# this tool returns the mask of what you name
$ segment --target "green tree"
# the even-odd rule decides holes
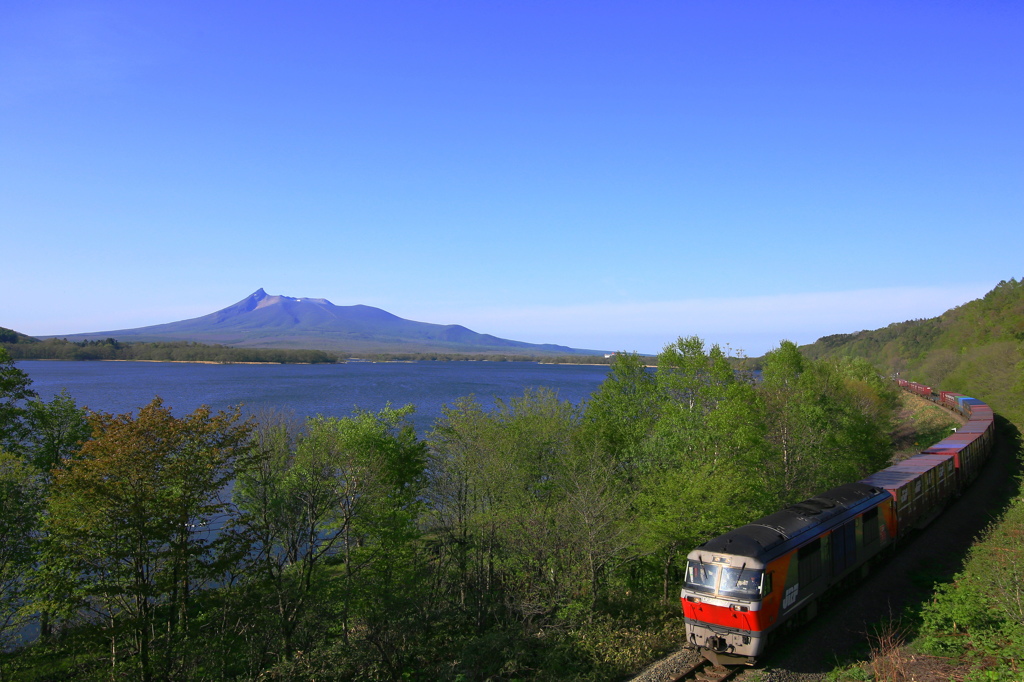
[[[446,572],[445,595],[455,606],[469,615],[476,633],[481,633],[497,610],[501,600],[496,590],[489,589],[494,575],[494,553],[496,542],[494,530],[480,522],[494,495],[487,489],[486,462],[487,443],[493,438],[494,422],[474,397],[460,398],[453,406],[445,406],[429,437],[430,453],[428,466],[429,482],[426,493],[430,511],[429,530],[438,551],[436,570]]]
[[[570,598],[576,587],[572,577],[572,556],[564,525],[559,523],[566,487],[565,459],[573,452],[579,414],[576,408],[549,390],[534,390],[508,402],[499,401],[494,411],[486,413],[474,399],[467,399],[444,411],[431,436],[433,457],[431,461],[433,529],[444,548],[449,549],[460,578],[459,597],[473,615],[478,630],[494,620],[504,622],[509,618],[527,626],[553,613]]]
[[[28,400],[25,409],[24,421],[26,428],[21,446],[29,463],[40,471],[45,488],[51,480],[53,471],[72,458],[91,433],[91,428],[86,411],[76,405],[65,389],[48,403],[33,397]],[[42,608],[39,615],[40,638],[47,639],[52,633],[51,615],[48,610]]]
[[[23,624],[22,608],[25,604],[26,588],[25,576],[36,559],[37,551],[39,513],[42,507],[42,479],[40,472],[19,457],[0,449],[0,650],[5,649],[11,642],[10,638]]]
[[[763,499],[751,485],[748,472],[757,453],[763,451],[763,408],[754,387],[739,379],[719,345],[706,348],[702,339],[691,335],[666,346],[658,358],[657,387],[661,402],[659,416],[644,444],[646,455],[637,503],[644,522],[638,532],[639,545],[658,569],[663,600],[669,600],[679,559],[694,546],[744,521],[762,507]]]
[[[253,562],[259,576],[274,588],[282,660],[292,658],[298,632],[324,573],[322,568],[329,559],[340,564],[337,617],[339,634],[346,642],[372,594],[392,551],[399,555],[416,535],[417,509],[425,462],[425,446],[417,440],[408,419],[414,407],[387,408],[375,413],[363,411],[345,419],[318,417],[307,420],[304,432],[296,439],[282,423],[261,427],[250,459],[240,471],[234,497],[242,513],[239,524],[252,538],[259,551]],[[372,573],[376,580],[363,580]]]
[[[640,449],[660,415],[662,405],[654,372],[649,370],[644,359],[635,353],[620,353],[613,358],[608,376],[587,402],[583,416],[583,431],[582,438],[592,440],[593,446],[609,453],[617,458],[635,465]]]
[[[23,445],[32,464],[45,472],[49,472],[71,459],[91,434],[91,428],[86,410],[77,406],[73,398],[64,389],[49,402],[33,399],[29,400],[26,407],[25,422],[27,430]]]
[[[763,388],[768,424],[767,439],[775,450],[774,456],[764,459],[762,464],[778,502],[784,504],[804,498],[831,487],[855,480],[884,466],[891,455],[892,447],[889,433],[892,423],[895,400],[891,392],[871,370],[860,363],[803,359],[793,342],[783,341],[778,348],[764,356]]]
[[[730,387],[737,382],[736,375],[720,347],[716,344],[706,351],[703,340],[695,336],[681,338],[665,347],[658,358],[657,389],[663,397],[662,410],[652,437],[661,443],[651,451],[664,453],[668,458],[651,462],[655,469],[683,466],[693,458],[702,459],[712,455],[716,448],[713,434],[708,428],[708,417],[726,397]]]
[[[736,381],[735,372],[718,344],[713,344],[707,351],[703,340],[696,336],[680,338],[665,347],[658,357],[658,371],[657,376],[659,389],[688,410],[698,415],[704,414],[711,410],[724,395],[725,389]]]
[[[178,420],[158,398],[139,410],[138,417],[97,413],[90,416],[94,437],[83,445],[79,456],[55,472],[45,515],[49,601],[68,613],[91,603],[107,621],[113,665],[126,657],[138,678],[170,677],[179,663],[181,637],[186,629],[191,597],[197,588],[223,574],[231,560],[218,552],[222,538],[211,532],[210,525],[223,517],[229,507],[221,495],[231,479],[233,461],[245,450],[250,425],[239,422],[238,412],[212,414],[205,406]],[[162,655],[162,667],[154,655]],[[128,648],[127,658],[119,647]]]
[[[31,380],[25,372],[14,366],[14,362],[6,348],[0,347],[0,446],[12,452],[20,451],[21,441],[25,438],[28,428],[25,422],[26,411],[25,402],[37,395],[31,388]]]
[[[558,537],[566,546],[565,582],[569,583],[573,601],[585,607],[587,619],[591,619],[603,602],[607,603],[614,572],[636,557],[638,532],[643,522],[637,513],[637,493],[632,468],[623,466],[625,462],[607,450],[576,447],[563,452],[557,464],[556,487],[557,503],[554,514]]]
[[[748,521],[753,515],[749,502],[750,488],[740,471],[710,462],[695,462],[685,467],[665,469],[656,480],[651,480],[641,493],[637,503],[638,513],[644,520],[638,539],[639,549],[650,557],[657,567],[660,579],[661,597],[664,602],[670,601],[678,586],[678,577],[675,570],[680,560],[694,547],[711,538]]]

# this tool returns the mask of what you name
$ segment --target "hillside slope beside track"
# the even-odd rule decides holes
[[[925,529],[912,535],[892,557],[855,589],[823,606],[818,617],[791,635],[790,641],[778,647],[754,669],[747,670],[736,678],[769,682],[809,682],[821,680],[838,665],[866,659],[879,624],[898,621],[907,608],[916,609],[931,596],[936,583],[947,581],[960,569],[972,543],[1004,510],[1009,501],[1019,493],[1017,477],[1020,473],[1020,434],[1012,424],[997,416],[997,442],[991,458],[973,484]],[[673,680],[698,654],[693,651],[683,650],[654,664],[635,679],[650,682]],[[954,672],[946,661],[929,657],[917,657],[905,662],[915,670],[913,679],[923,682],[927,680],[948,680]]]
[[[1009,500],[1019,493],[1017,476],[1020,472],[1019,433],[1011,424],[997,417],[997,442],[991,458],[976,481],[935,520],[925,529],[914,536],[884,565],[855,590],[835,601],[814,621],[794,636],[793,642],[764,661],[762,682],[789,680],[817,680],[841,663],[864,658],[870,647],[872,633],[877,625],[888,620],[897,621],[907,607],[915,608],[930,598],[936,583],[950,580],[961,567],[972,542],[1001,514]],[[923,660],[918,662],[924,674],[915,676],[917,680],[927,679],[928,670],[942,666],[942,662]],[[949,679],[947,674],[936,679]]]

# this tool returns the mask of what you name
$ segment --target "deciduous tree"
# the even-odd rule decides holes
[[[338,629],[343,639],[347,638],[368,584],[360,578],[388,561],[389,552],[399,553],[415,534],[416,507],[424,472],[425,450],[407,420],[414,407],[398,409],[388,407],[378,412],[359,412],[348,418],[314,417],[306,421],[304,433],[294,439],[283,424],[260,428],[251,458],[240,472],[234,498],[242,511],[239,526],[251,535],[259,551],[254,564],[262,578],[274,587],[282,657],[289,660],[294,651],[295,638],[325,560],[340,561],[343,589],[339,590]]]
[[[249,425],[239,421],[238,411],[213,414],[205,406],[180,420],[157,398],[133,415],[92,414],[93,438],[83,445],[80,456],[55,472],[47,507],[46,524],[49,568],[62,574],[64,587],[51,593],[52,600],[78,599],[64,608],[92,605],[108,624],[115,664],[123,625],[131,636],[129,650],[139,656],[132,666],[141,680],[170,675],[176,660],[176,643],[185,626],[191,595],[196,588],[217,577],[226,568],[218,551],[221,539],[211,528],[228,510],[222,494],[232,477],[232,463],[246,448]],[[163,666],[157,666],[153,653],[161,653]]]
[[[5,649],[10,642],[9,638],[21,627],[23,622],[21,610],[25,603],[26,585],[25,578],[37,556],[37,532],[43,497],[41,473],[21,458],[0,449],[0,650]]]
[[[27,432],[25,402],[37,395],[31,387],[31,379],[25,372],[16,367],[8,351],[0,345],[0,446],[12,452],[20,451],[21,443]]]
[[[35,466],[48,474],[53,470],[72,458],[81,446],[90,436],[92,427],[89,422],[86,410],[77,406],[65,388],[48,403],[38,399],[32,399],[27,402],[25,420],[27,431],[23,444],[30,460]]]
[[[793,342],[783,341],[778,348],[765,355],[762,394],[766,404],[767,438],[776,453],[763,461],[778,504],[793,502],[834,486],[853,481],[885,465],[892,449],[889,433],[895,403],[888,388],[867,368],[860,364],[803,358]]]
[[[663,405],[654,373],[646,365],[645,359],[634,353],[620,353],[614,357],[607,377],[586,403],[582,419],[583,432],[582,437],[593,442],[593,446],[622,461],[626,466],[633,467],[637,465],[642,444],[649,436],[654,424],[660,416]]]

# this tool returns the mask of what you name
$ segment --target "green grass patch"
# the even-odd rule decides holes
[[[930,401],[905,392],[900,392],[900,405],[898,411],[899,426],[893,432],[895,451],[894,460],[900,460],[913,455],[948,436],[952,431],[963,423],[949,411]]]

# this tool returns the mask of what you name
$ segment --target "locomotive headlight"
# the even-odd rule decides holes
[[[749,607],[744,605],[734,604],[731,605],[732,610],[741,612],[745,612],[749,611]]]

